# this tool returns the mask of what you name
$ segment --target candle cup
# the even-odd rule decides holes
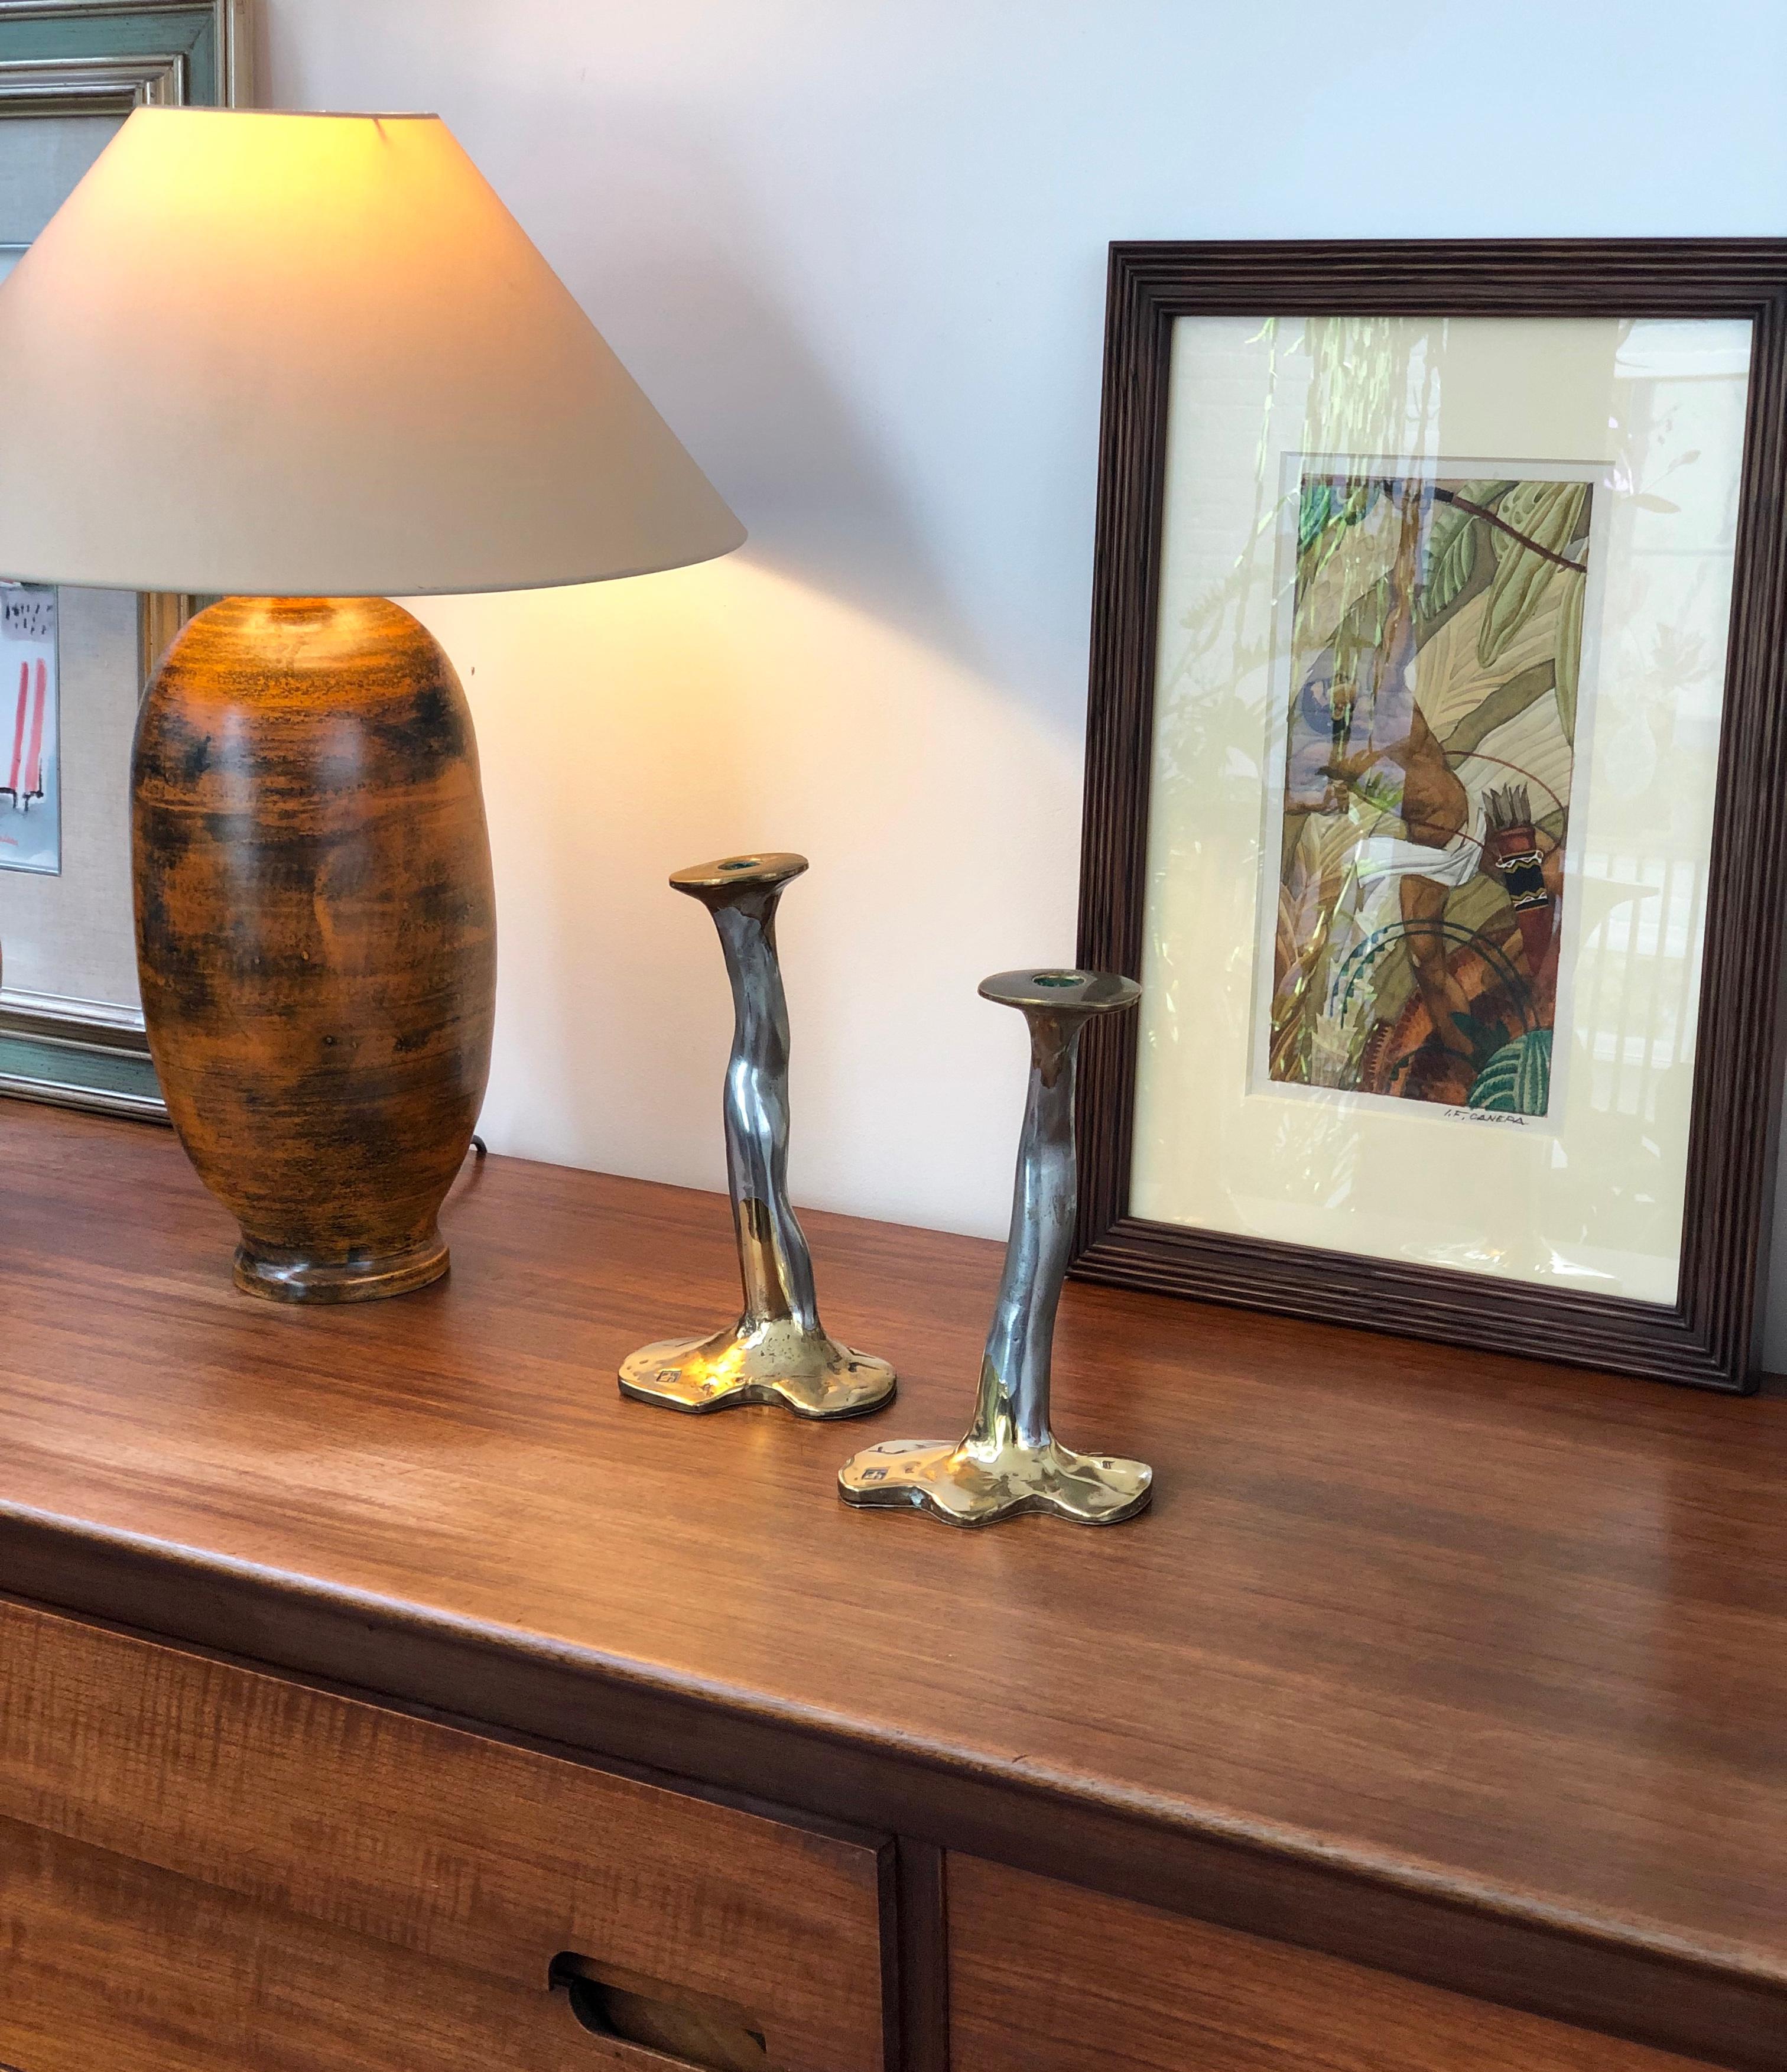
[[[705,1337],[655,1342],[629,1355],[618,1372],[622,1394],[695,1414],[742,1404],[780,1404],[803,1418],[842,1418],[866,1414],[891,1400],[897,1382],[892,1366],[831,1339],[819,1321],[810,1252],[787,1194],[789,1027],[774,925],[783,888],[808,866],[799,855],[765,853],[728,857],[674,873],[669,884],[708,907],[720,936],[733,993],[736,1028],[722,1100],[729,1182],[745,1300],[738,1322]]]
[[[1140,997],[1140,986],[1125,977],[1087,972],[1018,970],[991,976],[978,989],[984,997],[1024,1013],[1030,1031],[1032,1057],[1008,1249],[982,1366],[974,1422],[960,1441],[894,1441],[858,1453],[840,1472],[840,1495],[854,1507],[918,1508],[954,1525],[975,1527],[1033,1511],[1087,1524],[1113,1524],[1137,1515],[1151,1500],[1152,1470],[1140,1462],[1074,1452],[1054,1439],[1050,1424],[1050,1359],[1055,1318],[1070,1252],[1076,1205],[1074,1094],[1078,1038],[1091,1015],[1127,1010]]]

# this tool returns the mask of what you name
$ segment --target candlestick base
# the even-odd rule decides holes
[[[627,1397],[696,1414],[743,1404],[779,1404],[802,1417],[832,1420],[865,1415],[890,1400],[896,1390],[896,1373],[889,1363],[842,1345],[821,1331],[806,1330],[791,1318],[753,1323],[748,1320],[705,1338],[655,1342],[630,1355],[619,1370],[619,1388]]]
[[[905,1441],[884,1442],[857,1454],[839,1473],[839,1493],[847,1503],[862,1507],[913,1507],[959,1527],[978,1527],[1027,1513],[1053,1515],[1082,1525],[1114,1524],[1134,1516],[1147,1507],[1152,1496],[1152,1469],[1138,1461],[1075,1453],[1050,1439],[1041,1447],[965,1439],[957,1443]]]

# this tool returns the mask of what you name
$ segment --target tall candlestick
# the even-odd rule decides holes
[[[735,1031],[722,1100],[729,1180],[745,1303],[738,1323],[705,1337],[655,1342],[631,1355],[620,1367],[620,1389],[628,1396],[695,1413],[745,1403],[780,1403],[803,1417],[836,1418],[865,1414],[891,1399],[897,1381],[892,1367],[831,1339],[819,1320],[810,1251],[787,1195],[789,1024],[774,925],[784,886],[808,868],[805,857],[784,853],[728,857],[674,873],[669,883],[708,907],[719,933],[734,1002]]]

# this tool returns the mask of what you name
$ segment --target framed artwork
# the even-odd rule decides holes
[[[194,606],[191,599],[0,582],[0,1093],[165,1120],[137,992],[129,870],[129,762],[138,703],[150,669]],[[135,105],[228,105],[249,98],[245,10],[231,0],[0,0],[0,278],[2,282]]]
[[[1781,521],[1787,488],[1787,241],[1116,245],[1110,265],[1079,959],[1142,981],[1139,1013],[1087,1036],[1076,1272],[1085,1278],[1730,1390],[1754,1386],[1782,1072],[1781,935],[1787,913],[1787,580]]]

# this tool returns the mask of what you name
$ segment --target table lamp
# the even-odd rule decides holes
[[[487,1076],[495,993],[495,915],[471,717],[451,664],[429,633],[387,596],[535,588],[658,571],[725,553],[744,539],[741,526],[438,118],[143,109],[131,116],[0,290],[0,572],[18,579],[219,597],[181,632],[150,681],[138,722],[134,771],[133,855],[139,971],[148,1040],[175,1130],[203,1178],[240,1223],[237,1285],[298,1302],[364,1300],[423,1285],[447,1266],[436,1214],[468,1147]]]

